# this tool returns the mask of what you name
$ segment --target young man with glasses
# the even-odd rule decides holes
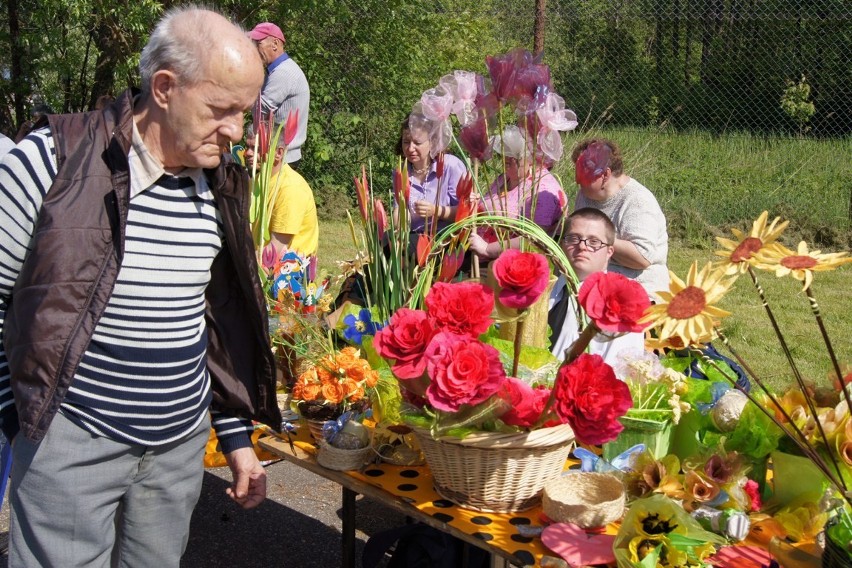
[[[594,273],[606,271],[608,263],[614,252],[615,228],[611,220],[602,212],[593,208],[584,208],[575,211],[568,217],[561,244],[578,278],[581,282]],[[551,328],[551,351],[558,358],[564,357],[565,352],[577,339],[581,330],[576,315],[576,299],[567,288],[565,277],[560,275],[551,294],[548,322]],[[624,352],[635,352],[644,350],[644,334],[638,333],[614,334],[600,333],[592,339],[589,349],[591,353],[600,355],[611,365],[616,366],[618,354]]]

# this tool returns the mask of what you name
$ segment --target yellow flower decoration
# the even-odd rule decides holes
[[[800,241],[796,252],[779,245],[762,252],[756,266],[764,270],[774,271],[777,277],[783,277],[791,274],[796,279],[804,282],[803,291],[807,290],[811,285],[813,278],[813,272],[832,270],[844,264],[852,262],[852,258],[848,257],[846,252],[822,254],[819,250],[809,251],[806,241]]]
[[[713,305],[728,291],[735,279],[727,279],[725,269],[713,269],[712,263],[708,263],[699,273],[698,262],[693,262],[685,282],[670,271],[670,292],[657,292],[662,302],[649,307],[640,323],[650,323],[659,329],[659,339],[664,342],[675,337],[686,346],[705,343],[715,336],[714,329],[717,319],[731,314]]]
[[[716,251],[716,255],[726,259],[719,262],[719,266],[724,266],[727,275],[740,274],[745,273],[749,265],[755,263],[758,254],[775,243],[781,234],[788,227],[789,221],[780,222],[780,217],[776,217],[767,227],[768,212],[764,210],[753,224],[751,230],[747,235],[736,229],[730,229],[738,239],[734,240],[716,236],[717,241],[723,246],[724,250]]]

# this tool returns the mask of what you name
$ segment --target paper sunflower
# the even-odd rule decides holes
[[[717,241],[723,246],[724,250],[716,251],[715,255],[726,258],[718,263],[725,267],[727,275],[741,274],[746,272],[749,265],[755,263],[757,255],[762,251],[772,246],[788,225],[789,221],[780,222],[780,217],[776,217],[767,227],[768,211],[763,211],[753,223],[751,231],[747,235],[737,229],[730,229],[738,239],[734,240],[716,236]]]
[[[676,336],[685,345],[703,344],[714,336],[714,329],[717,319],[731,314],[713,305],[723,296],[734,282],[734,278],[725,278],[726,272],[724,268],[714,270],[711,262],[698,272],[698,262],[693,262],[685,282],[670,271],[670,292],[657,292],[662,302],[651,306],[639,322],[650,323],[658,329],[659,339],[664,341]]]
[[[813,272],[833,270],[841,265],[852,262],[852,258],[848,257],[846,252],[822,254],[819,250],[809,251],[806,241],[800,241],[796,252],[780,245],[764,250],[761,254],[756,266],[761,269],[775,272],[777,277],[784,277],[791,273],[794,278],[803,282],[803,291],[807,290],[811,285],[813,278]]]

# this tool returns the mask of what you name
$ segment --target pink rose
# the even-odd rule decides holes
[[[500,417],[505,424],[522,427],[530,427],[538,420],[550,395],[550,389],[543,387],[533,388],[525,382],[513,377],[507,377],[500,392],[500,396],[510,405],[510,409]]]
[[[490,315],[493,308],[494,297],[491,289],[481,284],[472,282],[444,283],[438,283],[434,284],[424,299],[429,318],[433,326],[437,330],[473,337],[477,337],[488,329],[492,322]]]
[[[455,413],[463,405],[475,405],[485,401],[499,390],[507,377],[500,361],[498,351],[493,347],[466,336],[460,336],[445,332],[439,332],[432,339],[426,351],[427,373],[431,381],[426,391],[428,402],[436,409]]]
[[[578,296],[579,302],[588,315],[600,330],[614,332],[639,332],[649,325],[637,323],[651,303],[647,293],[641,285],[637,282],[617,273],[610,273],[598,272],[590,276],[582,283]]]
[[[392,316],[388,325],[376,333],[373,344],[378,354],[385,358],[393,360],[392,370],[399,379],[413,379],[422,376],[426,368],[425,352],[434,334],[434,331],[426,313],[420,310],[413,310],[406,308],[400,308]]]
[[[558,416],[568,422],[574,431],[578,441],[587,444],[602,444],[612,440],[623,430],[623,426],[618,420],[633,404],[628,385],[617,379],[612,368],[598,355],[592,355],[584,353],[570,364],[562,366],[558,371],[554,388],[556,392],[554,408]]]
[[[502,253],[494,263],[492,269],[500,289],[498,297],[500,302],[507,307],[517,309],[526,309],[535,302],[546,288],[550,277],[550,268],[546,259],[542,254],[524,252],[514,249],[508,249]]]
[[[758,512],[762,507],[762,502],[760,494],[759,484],[754,480],[748,479],[745,484],[744,490],[750,501],[750,512]]]

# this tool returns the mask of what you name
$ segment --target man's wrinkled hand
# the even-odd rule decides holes
[[[266,471],[261,465],[252,447],[245,447],[233,451],[225,455],[228,464],[232,472],[233,482],[231,486],[226,489],[226,494],[243,508],[248,509],[255,507],[261,503],[266,497]]]

